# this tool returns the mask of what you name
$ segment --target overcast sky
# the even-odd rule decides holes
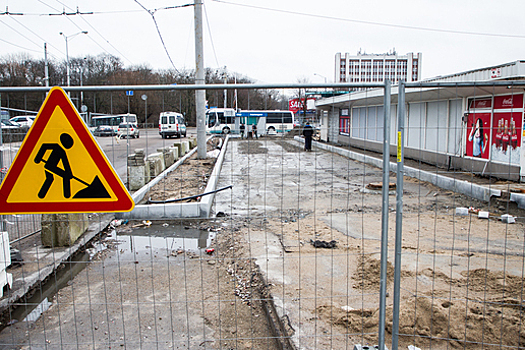
[[[214,68],[226,66],[228,70],[264,83],[293,83],[299,80],[313,82],[333,81],[335,54],[339,52],[355,55],[359,50],[368,53],[384,53],[395,49],[400,54],[421,52],[423,56],[421,68],[423,79],[525,59],[525,0],[334,0],[324,1],[302,0],[227,0],[223,1],[203,0],[205,5],[204,14],[204,46],[205,66]],[[181,69],[194,69],[194,7],[167,9],[162,8],[189,4],[194,0],[0,0],[0,11],[8,10],[11,15],[0,16],[0,31],[1,55],[26,53],[35,58],[44,57],[43,46],[47,41],[49,54],[56,60],[66,60],[65,38],[58,33],[64,32],[68,38],[70,58],[105,53],[121,57],[125,65],[146,65],[154,69],[176,68]],[[173,66],[164,48],[152,17],[144,8],[153,13]],[[48,15],[63,12],[69,13],[76,12],[77,8],[82,15]],[[81,31],[88,31],[87,35],[72,36]]]

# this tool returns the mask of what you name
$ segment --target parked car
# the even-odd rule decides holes
[[[35,116],[25,115],[23,116],[17,116],[10,119],[9,120],[14,122],[18,124],[23,127],[25,126],[27,127],[31,127],[35,119]]]
[[[139,130],[136,124],[128,123],[120,123],[117,130],[117,135],[119,138],[128,137],[139,138],[140,134]]]
[[[182,114],[174,112],[161,112],[159,119],[159,133],[163,139],[170,137],[175,136],[179,138],[183,136],[186,137],[186,127],[184,117]]]
[[[14,122],[11,121],[7,119],[4,119],[0,121],[2,130],[3,129],[20,129],[21,127],[18,123]]]
[[[100,125],[93,132],[95,136],[114,136],[116,135],[116,131],[113,128],[113,127],[105,125]]]

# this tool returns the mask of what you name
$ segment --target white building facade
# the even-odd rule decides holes
[[[395,51],[383,54],[369,54],[358,52],[356,56],[352,56],[348,53],[343,54],[337,53],[335,57],[335,82],[349,82],[353,83],[366,82],[382,82],[388,79],[394,84],[400,81],[405,81],[410,82],[415,81],[419,81],[421,76],[421,67],[422,53],[409,53],[405,55],[399,55]]]

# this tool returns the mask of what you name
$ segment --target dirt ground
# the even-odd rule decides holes
[[[212,172],[216,158],[198,159],[196,152],[188,160],[183,163],[167,176],[152,187],[145,198],[156,201],[179,199],[194,196],[203,193],[206,187],[208,179]],[[207,142],[207,153],[218,148],[218,139],[214,138]],[[198,198],[183,200],[182,202],[197,202]]]
[[[523,224],[507,225],[497,221],[488,222],[466,217],[452,220],[440,211],[433,214],[407,214],[403,219],[408,223],[405,227],[402,252],[400,334],[400,344],[405,348],[409,345],[415,345],[423,349],[452,347],[456,348],[477,349],[482,341],[487,349],[489,344],[501,344],[514,347],[523,346],[524,334],[521,326],[525,320],[521,307],[523,281],[521,271],[523,244],[505,252],[484,253],[479,245],[475,246],[472,242],[486,239],[489,224],[493,241],[487,244],[497,246],[496,241],[506,237],[516,243],[524,240]],[[380,261],[377,241],[354,239],[328,226],[325,221],[308,216],[293,223],[270,222],[270,232],[286,238],[284,246],[289,263],[295,259],[302,262],[284,268],[282,274],[286,276],[297,276],[295,291],[284,283],[272,286],[272,294],[281,295],[290,301],[301,300],[302,319],[317,320],[317,329],[325,329],[330,336],[324,337],[322,331],[315,343],[321,348],[345,348],[350,344],[377,344],[379,313]],[[387,283],[387,345],[391,339],[394,265],[389,261]],[[363,232],[380,231],[379,214],[349,214],[348,220],[360,220]],[[326,242],[337,241],[336,249],[315,248],[311,242],[316,240]],[[298,343],[310,344],[307,335],[310,329],[306,322],[301,325],[304,329],[303,340],[299,334]],[[389,242],[390,260],[393,260],[393,242]],[[445,247],[453,243],[454,251]],[[432,222],[436,227],[423,227]],[[515,273],[503,274],[502,269]],[[391,218],[390,228],[395,227]],[[309,296],[316,296],[314,301]]]
[[[294,142],[272,140],[232,144],[236,149],[230,154],[233,165],[228,163],[223,166],[223,178],[235,177],[237,193],[218,201],[218,208],[232,214],[232,220],[248,217],[261,219],[260,225],[253,223],[243,232],[250,244],[250,251],[269,282],[273,296],[285,323],[289,324],[292,338],[297,348],[353,348],[353,344],[377,344],[379,305],[379,273],[382,196],[377,192],[366,188],[368,183],[381,181],[380,170],[317,150],[314,154],[303,153]],[[414,345],[424,349],[462,348],[467,349],[494,348],[501,346],[520,347],[525,345],[525,334],[522,325],[525,320],[521,307],[523,274],[524,227],[521,218],[514,224],[505,224],[498,218],[510,208],[494,203],[483,203],[405,176],[402,252],[400,334],[400,346]],[[387,344],[391,343],[395,217],[395,196],[391,194],[389,209],[389,272],[387,284]],[[456,206],[490,211],[491,219],[479,219],[475,213],[465,216],[455,216]],[[254,179],[253,174],[268,174],[274,168],[281,174],[276,180],[267,175],[264,185]],[[315,248],[315,240],[328,247],[335,243],[335,248]],[[277,162],[268,161],[273,153],[277,156]],[[310,164],[315,170],[315,176],[308,172]],[[236,168],[239,158],[244,164]],[[294,180],[286,182],[289,175]],[[279,246],[272,244],[277,239]]]

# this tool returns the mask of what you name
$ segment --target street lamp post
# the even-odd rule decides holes
[[[324,78],[325,84],[327,83],[327,78],[322,75],[318,74],[319,73],[314,73],[314,75],[319,76],[319,77]]]
[[[313,74],[316,76],[320,76],[318,77],[324,78],[325,85],[327,82],[327,78],[324,76],[320,74],[316,73]],[[319,122],[319,117],[317,114],[316,117],[318,120],[315,122]],[[326,87],[325,86],[325,92],[329,90]]]
[[[145,103],[145,127],[147,130],[147,100],[148,96],[145,94],[144,93],[141,97],[141,98]]]
[[[64,37],[66,46],[66,66],[67,82],[67,86],[70,86],[70,68],[68,50],[68,39],[72,38],[80,34],[88,34],[88,31],[83,31],[67,36],[62,32],[59,33],[59,35],[61,35]]]
[[[87,57],[84,57],[84,59],[80,68],[81,68],[80,77],[80,86],[83,86],[83,79],[84,69],[84,65],[87,59]],[[84,99],[83,91],[80,92],[81,96],[80,101],[80,105],[82,108]]]

